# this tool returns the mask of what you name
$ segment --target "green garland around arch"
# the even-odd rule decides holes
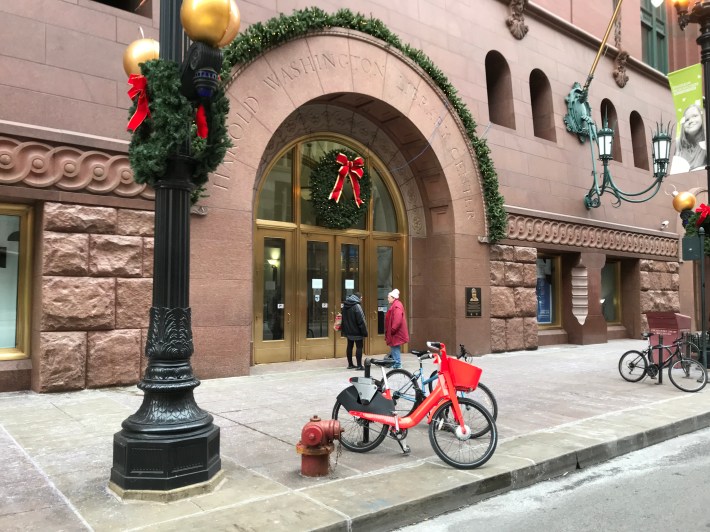
[[[129,147],[129,160],[137,183],[146,183],[152,186],[165,175],[168,158],[182,152],[189,142],[192,156],[196,162],[192,178],[195,188],[192,194],[192,203],[204,196],[209,173],[215,170],[222,161],[231,144],[225,123],[230,104],[221,84],[208,106],[207,115],[208,134],[206,139],[197,136],[195,122],[196,107],[180,93],[179,65],[171,61],[158,59],[148,61],[142,65],[141,71],[147,82],[147,94],[150,113],[133,133]],[[129,111],[131,117],[136,110],[137,97]]]
[[[316,216],[316,220],[319,225],[333,229],[346,229],[355,225],[367,211],[371,194],[371,180],[366,168],[362,167],[363,175],[359,180],[360,198],[363,202],[359,207],[350,193],[344,194],[338,202],[329,198],[336,182],[341,165],[336,161],[338,154],[343,153],[351,162],[360,156],[351,151],[337,149],[325,153],[310,175],[311,199]],[[344,187],[350,187],[350,179],[346,177]]]
[[[505,211],[503,198],[499,191],[499,183],[487,143],[476,135],[476,123],[464,102],[458,96],[456,90],[443,73],[422,51],[402,42],[382,21],[343,8],[334,14],[329,14],[316,7],[293,11],[293,15],[287,16],[282,14],[263,23],[255,23],[239,35],[224,50],[224,60],[222,74],[223,79],[228,79],[234,66],[248,63],[266,51],[295,38],[303,36],[310,32],[332,27],[338,27],[356,30],[368,34],[385,42],[390,46],[398,50],[421,67],[442,91],[461,120],[477,157],[482,177],[482,183],[489,231],[488,238],[492,244],[507,236],[507,215]]]

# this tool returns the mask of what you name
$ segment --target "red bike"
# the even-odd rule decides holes
[[[350,378],[352,385],[340,393],[334,407],[332,417],[339,420],[343,431],[340,438],[341,443],[346,449],[356,452],[367,452],[381,444],[388,434],[396,440],[406,455],[410,450],[405,442],[408,429],[418,424],[426,417],[429,424],[429,440],[436,454],[446,463],[460,469],[471,469],[483,465],[494,453],[497,443],[497,432],[495,421],[484,407],[471,399],[457,396],[457,391],[470,391],[476,388],[482,372],[481,368],[447,356],[445,344],[437,342],[427,342],[434,363],[439,365],[438,385],[408,416],[400,417],[397,412],[396,403],[388,383],[385,369],[393,364],[392,360],[366,358],[365,363],[365,376]],[[382,381],[376,380],[370,376],[371,365],[381,366]]]

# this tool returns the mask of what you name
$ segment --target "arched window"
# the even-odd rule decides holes
[[[282,154],[273,164],[261,188],[257,210],[257,219],[293,223],[300,218],[300,224],[316,225],[316,217],[310,198],[310,174],[325,153],[335,149],[345,149],[361,153],[359,148],[345,144],[340,140],[334,140],[319,138],[312,138],[303,141],[293,146]],[[365,163],[370,174],[372,189],[371,205],[372,209],[372,223],[367,212],[353,228],[357,229],[396,233],[400,229],[392,197],[382,177],[381,171],[370,158],[365,157]],[[342,201],[353,201],[353,193],[351,187],[344,187]],[[300,198],[299,207],[300,216],[294,212],[294,193]]]
[[[649,170],[649,162],[647,148],[648,144],[647,143],[643,121],[639,113],[633,110],[630,115],[630,123],[634,163],[634,167],[642,169]]]
[[[550,84],[546,75],[540,69],[535,69],[531,72],[529,82],[534,134],[537,137],[552,141],[556,141],[554,114]]]
[[[513,100],[511,76],[509,67],[506,61],[502,55],[496,51],[492,51],[487,54],[485,62],[489,117],[491,122],[497,124],[510,128],[515,129],[515,118]]]
[[[601,115],[601,124],[608,123],[608,127],[612,128],[614,132],[612,154],[613,159],[618,162],[622,162],[622,153],[620,139],[618,119],[616,109],[609,99],[602,100],[600,109]]]

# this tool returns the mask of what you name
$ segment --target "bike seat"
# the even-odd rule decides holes
[[[422,356],[430,353],[429,351],[415,350],[411,350],[411,354],[416,355],[414,356],[420,357]]]
[[[395,364],[395,360],[393,359],[382,359],[370,358],[365,360],[367,365],[368,360],[370,364],[383,367],[390,367]]]
[[[651,337],[652,335],[652,333],[648,332],[643,332],[641,336],[642,336],[643,339],[647,339]]]

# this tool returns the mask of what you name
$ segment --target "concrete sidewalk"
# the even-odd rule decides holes
[[[0,395],[0,530],[272,530],[390,530],[497,494],[587,466],[710,425],[710,405],[707,388],[696,394],[682,393],[665,378],[662,386],[649,379],[639,383],[627,383],[617,372],[618,359],[625,350],[644,347],[645,341],[622,340],[587,346],[558,346],[531,351],[489,355],[476,360],[483,369],[482,381],[495,393],[499,406],[499,443],[494,455],[481,469],[458,471],[441,462],[430,446],[426,423],[409,430],[410,455],[404,456],[391,437],[371,453],[357,454],[343,449],[330,477],[306,479],[300,475],[300,458],[295,449],[303,426],[313,414],[329,419],[336,396],[355,372],[346,370],[342,359],[256,366],[251,376],[205,381],[194,391],[199,406],[213,414],[221,430],[221,454],[224,479],[214,492],[169,503],[121,501],[107,487],[112,460],[112,439],[124,419],[138,410],[142,393],[135,387],[40,395],[25,391]],[[402,355],[407,369],[419,367],[412,355]]]

